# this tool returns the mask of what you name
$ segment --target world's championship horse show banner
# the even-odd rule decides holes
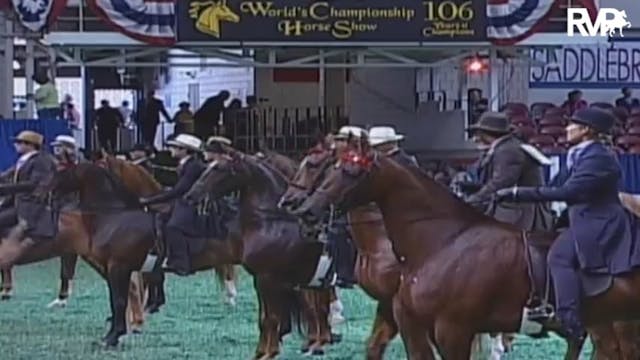
[[[485,41],[487,24],[486,0],[394,0],[344,0],[334,1],[278,0],[265,1],[255,0],[186,0],[177,2],[177,29],[179,42],[254,42],[258,43],[285,42],[315,43],[320,42],[440,42]]]

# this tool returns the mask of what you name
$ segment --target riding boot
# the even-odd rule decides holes
[[[356,283],[354,271],[356,252],[355,248],[349,238],[349,235],[345,226],[341,224],[337,224],[329,233],[330,242],[335,250],[334,254],[335,256],[337,279],[337,286],[345,288],[350,288]]]
[[[184,235],[180,230],[167,227],[166,231],[168,251],[167,269],[176,273],[177,275],[184,276],[191,274],[190,261],[186,239]]]

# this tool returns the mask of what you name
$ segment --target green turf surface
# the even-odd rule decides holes
[[[212,272],[206,272],[187,278],[168,276],[167,287],[168,303],[159,314],[148,317],[142,334],[123,337],[120,349],[113,351],[102,350],[96,343],[106,332],[105,318],[109,315],[106,284],[86,265],[81,264],[78,269],[73,293],[67,309],[47,309],[46,305],[55,297],[58,284],[58,260],[20,267],[15,271],[14,298],[0,304],[0,360],[44,360],[107,359],[148,360],[223,360],[250,359],[257,343],[256,304],[254,293],[247,275],[241,277],[237,307],[231,308],[223,304],[221,292],[215,284]],[[344,336],[343,342],[327,348],[327,355],[315,359],[332,360],[363,359],[364,342],[370,332],[374,303],[359,290],[341,291],[348,322],[338,329]],[[523,337],[517,340],[514,352],[505,359],[541,360],[562,358],[564,343],[556,338],[536,341]],[[285,338],[282,359],[303,359],[297,350],[302,342],[297,334]],[[405,359],[401,342],[395,339],[387,354],[387,359]]]

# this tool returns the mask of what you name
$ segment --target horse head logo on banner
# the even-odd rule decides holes
[[[198,30],[204,33],[208,34],[217,38],[221,38],[221,22],[239,23],[240,19],[239,15],[234,12],[227,4],[227,0],[219,0],[217,1],[195,1],[190,4],[189,14],[192,19],[197,19],[195,25]]]

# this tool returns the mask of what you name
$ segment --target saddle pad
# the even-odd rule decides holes
[[[593,297],[601,294],[605,292],[612,286],[613,282],[613,276],[608,274],[592,274],[581,272],[580,276],[581,276],[582,289],[585,296],[588,297]]]

